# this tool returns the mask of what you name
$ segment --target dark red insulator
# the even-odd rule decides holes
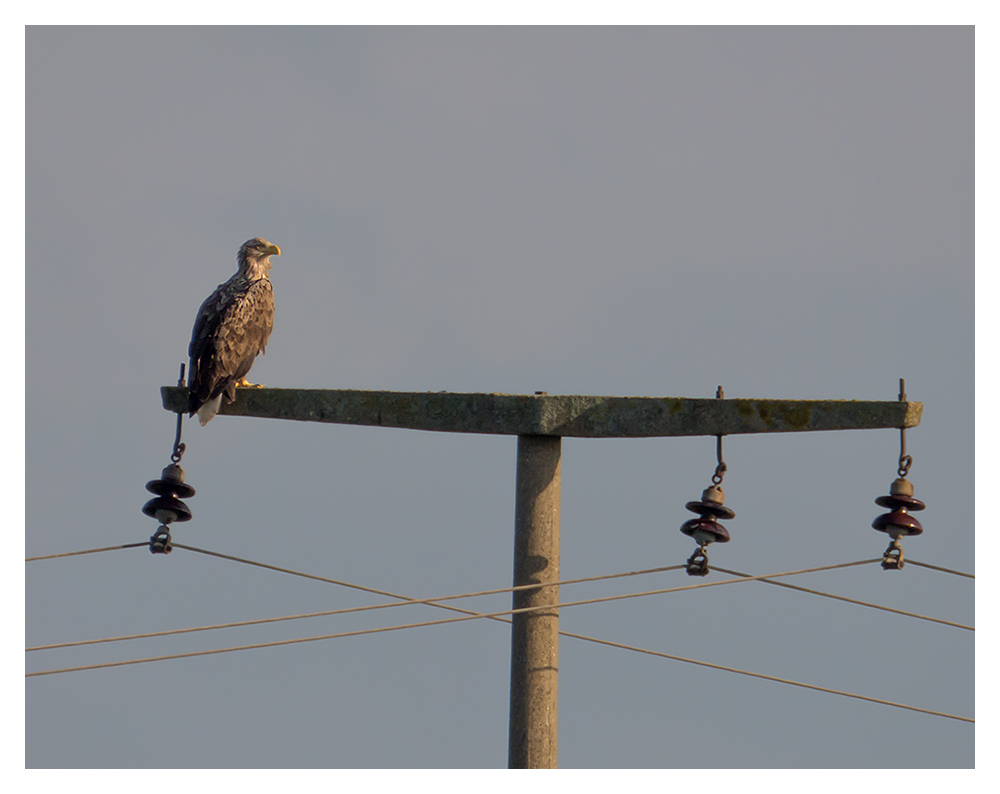
[[[887,532],[894,540],[902,536],[922,534],[923,529],[919,521],[905,510],[899,509],[879,516],[872,522],[872,527],[880,531]]]
[[[926,506],[923,502],[913,497],[913,485],[904,478],[900,477],[892,483],[889,495],[877,497],[874,502],[881,507],[887,508],[891,511],[879,516],[871,523],[874,529],[888,533],[895,540],[904,536],[921,534],[923,529],[920,523],[910,512],[923,510]]]
[[[688,502],[685,506],[688,510],[703,516],[711,516],[717,519],[731,519],[735,517],[735,512],[729,508],[725,507],[722,501],[725,497],[721,490],[715,485],[704,491],[702,501],[696,501]]]
[[[703,492],[701,501],[687,502],[686,508],[700,517],[686,521],[679,530],[685,534],[694,538],[702,548],[714,542],[728,542],[731,538],[726,528],[719,523],[719,519],[731,519],[735,517],[734,511],[724,506],[725,494],[719,486],[713,484]]]
[[[694,538],[699,544],[703,546],[713,542],[728,542],[731,538],[725,527],[712,517],[705,516],[689,520],[681,526],[680,531],[685,534]]]
[[[925,509],[926,505],[921,501],[910,496],[900,494],[894,495],[881,496],[875,499],[875,503],[880,506],[891,509],[902,509],[908,511],[919,511]]]

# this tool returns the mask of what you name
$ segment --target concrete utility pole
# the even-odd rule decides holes
[[[512,614],[511,670],[508,767],[513,768],[557,768],[558,610],[554,608]],[[559,582],[561,454],[561,438],[557,436],[523,435],[518,437],[516,484],[513,586]],[[513,609],[556,605],[560,599],[558,585],[513,592]]]
[[[709,435],[917,427],[923,403],[904,402],[708,399],[625,397],[431,393],[341,390],[238,389],[235,403],[223,405],[220,414],[450,432],[518,435],[513,584],[544,584],[559,581],[561,437],[639,437]],[[512,616],[509,764],[510,768],[555,768],[557,764],[558,620],[558,586],[515,591],[512,608],[554,606]],[[188,404],[186,387],[161,388],[164,409],[184,413]]]

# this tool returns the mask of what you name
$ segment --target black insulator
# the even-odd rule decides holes
[[[161,479],[149,481],[146,485],[146,489],[152,493],[159,495],[167,494],[184,498],[188,498],[195,495],[195,489],[184,482],[184,470],[178,465],[173,463],[163,470]]]
[[[192,518],[192,514],[184,502],[172,496],[165,495],[149,500],[142,508],[143,513],[154,518],[164,524],[169,524],[175,521],[187,521]]]
[[[195,489],[184,482],[184,473],[179,465],[173,463],[163,470],[162,479],[149,481],[146,485],[146,489],[157,496],[146,503],[142,509],[143,513],[158,520],[164,527],[175,521],[187,521],[191,519],[192,515],[190,510],[180,497],[186,498],[195,495]]]

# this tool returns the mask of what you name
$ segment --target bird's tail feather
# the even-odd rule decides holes
[[[209,400],[197,409],[197,412],[201,426],[205,426],[218,412],[220,408],[223,394],[219,394],[216,398]]]

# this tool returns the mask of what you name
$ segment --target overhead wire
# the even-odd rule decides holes
[[[675,588],[550,605],[544,605],[492,613],[479,613],[439,602],[448,598],[471,597],[466,594],[430,599],[415,599],[384,591],[344,582],[206,550],[175,543],[176,547],[290,574],[323,581],[388,596],[399,600],[401,605],[422,603],[462,613],[462,617],[432,621],[287,640],[121,661],[26,673],[26,678],[70,672],[138,664],[142,663],[294,644],[342,637],[381,633],[403,629],[445,624],[485,618],[511,623],[508,615],[670,592],[745,581],[763,581],[778,585],[771,580],[777,577],[842,568],[871,563],[878,560],[866,560],[758,576],[728,572],[741,577],[737,579],[703,583]],[[646,654],[799,687],[965,722],[974,723],[974,719],[886,700],[711,663],[560,630],[561,635],[584,641]],[[669,566],[664,568],[569,580],[558,583],[545,583],[480,592],[484,594],[514,590],[605,579],[680,568],[685,566]],[[147,545],[143,543],[111,547],[61,555],[53,555],[39,559]],[[190,630],[174,630],[166,633],[178,633]],[[375,605],[369,608],[387,607],[391,605]],[[264,619],[269,623],[277,619]]]
[[[59,558],[77,556],[108,551],[149,546],[149,541],[132,543],[77,551],[30,557],[25,557],[25,562],[29,562]]]
[[[407,599],[386,604],[332,610],[325,613],[309,613],[278,618],[269,618],[232,624],[148,633],[144,635],[131,635],[120,637],[80,641],[27,648],[26,651],[44,650],[128,639],[146,638],[216,628],[224,628],[316,616],[358,612],[397,606],[425,604],[437,605],[440,601],[506,592],[512,589],[540,589],[545,586],[552,586],[556,583],[545,583],[538,585],[530,585],[504,589],[426,599]],[[526,608],[519,610],[508,610],[488,614],[469,612],[470,617],[487,617],[511,614],[516,614],[522,610],[534,611],[538,609],[557,609],[643,597],[753,580],[749,577],[652,590],[635,593],[628,593]],[[416,625],[438,625],[437,621],[424,624],[408,624],[400,628],[416,627]]]
[[[554,605],[539,605],[486,613],[481,613],[468,610],[455,610],[465,613],[462,617],[373,629],[326,635],[316,637],[234,647],[226,650],[242,650],[334,638],[393,630],[431,626],[482,618],[487,618],[549,610],[555,610],[575,606],[588,605],[704,588],[808,572],[819,570],[827,570],[874,562],[878,560],[868,560],[781,573],[724,580],[716,582],[706,582],[670,588],[663,588],[635,593],[619,594],[559,603]],[[148,661],[154,661],[223,652],[225,650],[212,650],[165,656],[139,660],[131,660],[32,673],[27,673],[26,677],[49,674],[132,664]],[[411,605],[421,600],[402,597],[402,601],[398,605]],[[435,605],[442,599],[424,599],[423,602]],[[529,585],[530,588],[540,589],[541,585]],[[352,608],[356,612],[366,608]],[[487,594],[497,591],[482,591]],[[50,649],[50,648],[39,647],[36,649]],[[462,596],[444,597],[453,598]],[[524,589],[520,587],[511,589]]]
[[[766,578],[761,578],[762,583],[773,585],[849,603],[937,623],[971,631],[975,631],[974,626],[967,625],[886,606],[808,588],[783,582],[773,581]],[[749,577],[751,575],[728,569],[713,565],[713,569],[734,576]]]
[[[538,605],[486,613],[472,612],[456,617],[390,626],[348,631],[309,637],[250,644],[217,649],[194,651],[128,660],[102,663],[26,673],[24,677],[33,677],[86,670],[107,668],[184,658],[295,644],[346,637],[382,633],[407,629],[428,627],[510,615],[533,613],[577,604],[569,603],[558,605]]]
[[[810,684],[740,669],[687,658],[671,654],[567,632],[561,632],[566,636],[608,646],[710,668],[725,671],[822,692],[871,702],[947,718],[968,723],[975,723],[975,719],[909,705],[887,700]]]
[[[152,662],[221,654],[239,651],[291,645],[330,639],[376,634],[405,629],[450,624],[485,618],[490,618],[553,609],[553,605],[540,605],[491,613],[474,613],[451,618],[393,626],[357,630],[317,636],[165,655],[28,673],[24,677],[31,677],[140,664]],[[966,722],[975,723],[974,719],[886,700],[744,670],[600,639],[574,633],[560,631],[563,635],[586,641],[706,667],[819,691]]]
[[[547,587],[596,581],[678,569],[686,566],[680,565],[631,572],[533,584],[421,599],[410,598],[392,594],[398,600],[387,604],[371,605],[228,623],[88,640],[84,640],[27,647],[25,652],[96,644],[221,629],[359,612],[409,605],[427,605],[444,607],[443,601],[497,594],[528,589],[538,590]],[[685,591],[761,579],[834,569],[875,562],[876,560],[863,561],[764,575],[758,577],[744,576],[740,578],[695,584],[560,603],[547,607],[554,609]],[[374,589],[252,561],[246,561],[252,564],[296,575],[369,591]],[[238,558],[213,552],[203,552],[229,559],[243,561]],[[466,610],[455,610],[475,615],[482,614]],[[377,591],[381,594],[390,595],[387,591]],[[196,551],[193,547],[178,546]]]
[[[25,557],[25,562],[29,562],[76,556],[108,551],[142,547],[150,545],[147,541],[61,553],[29,557]],[[242,562],[311,578],[315,578],[333,583],[342,584],[337,581],[272,566],[218,553],[186,546],[182,544],[173,544],[173,546]],[[940,566],[907,559],[907,563],[913,565],[972,579],[975,579],[976,575]],[[669,570],[678,569],[685,566],[670,566],[662,569],[650,569],[651,572],[662,570]],[[372,590],[379,594],[387,594],[381,591]]]
[[[174,547],[208,554],[225,559],[232,560],[284,572],[328,582],[350,586],[346,583],[271,565],[215,552],[175,543]],[[121,549],[134,549],[149,545],[148,541],[141,541],[137,543],[127,543],[117,546],[104,546],[94,549],[84,549],[80,551],[69,551],[58,554],[45,554],[35,557],[25,557],[24,562],[37,562],[41,560],[53,560],[62,557],[77,557],[83,554],[94,554],[104,551],[117,551]],[[964,577],[968,579],[976,579],[975,574],[968,573],[908,558],[907,563],[932,570]],[[660,571],[676,570],[686,566],[680,565],[673,565],[662,568],[651,568],[645,571],[637,571],[636,573],[654,573]],[[370,590],[380,595],[389,595],[383,591]],[[723,571],[717,566],[711,566],[716,570]],[[576,581],[590,581],[588,580],[572,580]],[[365,589],[358,585],[358,589]],[[616,574],[624,576],[629,574]]]
[[[664,566],[621,573],[571,579],[548,583],[530,584],[481,591],[463,594],[425,599],[415,599],[392,593],[388,591],[367,587],[269,564],[182,544],[174,543],[173,547],[288,574],[329,583],[393,598],[409,603],[428,603],[434,601],[445,600],[513,592],[523,590],[634,576],[683,569],[685,565]]]
[[[251,560],[182,544],[174,543],[173,547],[293,575],[326,582],[411,602],[418,601],[391,592],[349,583],[342,581]],[[856,561],[801,569],[717,582],[706,582],[660,591],[651,591],[651,594],[716,586],[729,583],[781,577],[846,568],[880,562],[882,558],[872,558]],[[545,583],[535,583],[475,593],[468,595],[483,595],[529,589],[539,589],[558,585],[635,575],[650,572],[656,572],[681,569],[685,565],[678,565],[632,572]],[[465,594],[451,598],[467,597]],[[625,597],[618,596],[611,599]]]
[[[676,565],[605,575],[577,578],[541,584],[534,584],[419,599],[393,595],[398,600],[387,603],[266,618],[160,631],[26,647],[25,652],[72,647],[137,639],[143,639],[220,629],[258,625],[302,619],[363,612],[405,606],[424,605],[439,606],[445,601],[499,594],[523,590],[613,579],[684,569],[686,565]],[[355,586],[331,579],[326,581],[350,587]],[[312,576],[294,571],[298,575]]]
[[[82,670],[104,668],[278,646],[461,622],[485,618],[510,622],[511,615],[655,595],[746,581],[757,581],[832,599],[972,631],[975,627],[777,581],[781,577],[866,564],[879,560],[869,560],[756,576],[715,566],[714,570],[740,578],[735,579],[588,599],[488,613],[480,613],[440,603],[449,600],[609,579],[680,569],[685,566],[670,566],[623,573],[527,585],[424,599],[409,598],[387,591],[311,574],[181,544],[172,544],[177,548],[397,599],[391,603],[165,631],[31,647],[28,651],[68,647],[194,632],[380,609],[406,605],[424,604],[463,613],[460,617],[246,645],[27,673],[26,678]],[[725,666],[561,630],[561,635],[598,644],[827,693],[970,723],[975,723],[974,719],[872,697]],[[148,546],[147,541],[70,552],[26,557],[25,563]],[[909,564],[975,580],[975,575],[910,559]]]
[[[571,579],[420,599],[411,598],[390,594],[398,600],[389,603],[320,611],[290,615],[193,627],[27,647],[26,652],[81,646],[223,629],[361,612],[411,605],[443,606],[441,602],[510,592],[514,591],[613,579],[681,569],[683,564],[614,574]],[[581,602],[569,602],[551,606],[556,608],[674,592],[745,581],[760,581],[833,599],[974,631],[974,627],[794,585],[773,581],[773,578],[876,562],[876,559],[767,575],[755,576],[715,566],[714,570],[741,578],[600,598]],[[182,548],[295,575],[368,591],[374,589],[267,564],[178,544]],[[471,611],[459,610],[468,614],[480,614]],[[375,591],[388,596],[388,591]]]
[[[916,561],[909,558],[908,557],[904,563],[934,570],[972,579],[975,579],[975,575],[939,566]]]

